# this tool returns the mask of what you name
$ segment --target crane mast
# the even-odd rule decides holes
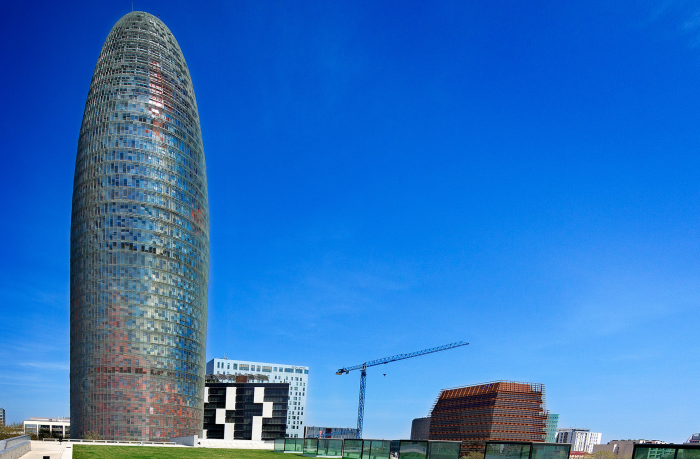
[[[335,375],[349,374],[348,373],[355,370],[361,370],[359,399],[357,424],[358,438],[362,438],[362,434],[364,413],[365,391],[366,386],[367,368],[392,362],[420,356],[468,345],[469,343],[461,341],[445,345],[404,354],[400,354],[389,357],[373,360],[354,366],[340,368]]]

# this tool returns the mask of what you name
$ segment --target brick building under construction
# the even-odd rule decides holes
[[[545,408],[545,390],[543,384],[503,381],[497,381],[488,383],[442,390],[432,408],[429,433],[429,440],[445,440],[462,441],[461,454],[465,454],[471,451],[483,451],[485,442],[498,440],[540,442],[545,441],[547,412]]]

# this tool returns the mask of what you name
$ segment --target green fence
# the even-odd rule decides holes
[[[569,459],[571,444],[561,444],[541,443],[533,442],[532,444],[531,459]]]
[[[285,440],[285,444],[284,451],[287,452],[293,452],[295,451],[296,439],[290,438],[286,438]]]
[[[344,441],[342,458],[347,459],[362,459],[362,452],[363,440],[345,439]]]
[[[383,440],[371,440],[364,443],[370,443],[369,451],[369,455],[363,455],[363,459],[390,459],[391,441]]]
[[[343,454],[343,449],[344,443],[343,439],[327,439],[327,456],[336,457],[341,457]]]
[[[284,452],[294,452],[303,453],[304,443],[304,438],[285,438],[284,441],[285,441],[284,448]]]
[[[304,456],[316,456],[318,451],[319,441],[318,439],[310,439],[308,438],[304,440],[303,452]]]
[[[428,441],[428,452],[427,459],[459,459],[461,442],[457,441]]]
[[[305,456],[320,457],[341,457],[345,459],[402,459],[459,459],[459,452],[460,442],[440,441],[374,440],[345,439],[287,438],[274,440],[274,452],[301,453]],[[539,457],[531,459],[568,459],[557,457]],[[700,459],[700,458],[680,458],[678,459]]]
[[[362,459],[369,459],[369,457],[371,449],[371,440],[364,440],[363,438],[362,455]]]
[[[644,444],[635,444],[633,452],[633,459],[700,459],[700,445],[696,444],[666,444],[661,447],[658,447],[662,445]]]
[[[484,459],[530,459],[531,443],[501,442],[486,442]]]
[[[426,459],[428,450],[428,441],[415,441],[401,440],[400,444],[399,455],[399,459]]]
[[[484,459],[568,459],[571,445],[567,444],[548,443],[538,442],[492,441],[494,442],[486,442]]]
[[[319,437],[318,441],[317,456],[324,456],[322,457],[328,456],[328,439],[320,439]]]

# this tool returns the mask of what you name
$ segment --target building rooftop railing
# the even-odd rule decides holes
[[[177,445],[177,442],[165,441],[134,441],[112,440],[102,440],[80,439],[69,439],[71,438],[61,440],[56,438],[45,438],[41,441],[52,441],[54,442],[59,441],[75,443],[86,443],[109,444],[120,444],[143,445]]]
[[[70,423],[70,419],[69,417],[65,417],[61,418],[61,417],[56,418],[40,417],[30,417],[28,421],[23,421],[26,422],[59,422]]]

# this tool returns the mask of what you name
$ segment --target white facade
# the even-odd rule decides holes
[[[68,438],[70,437],[70,418],[52,418],[30,417],[30,420],[23,421],[24,433],[26,434],[33,433],[38,435],[42,433],[48,436]]]
[[[221,374],[247,376],[249,382],[289,383],[290,387],[286,434],[291,438],[304,438],[304,426],[308,385],[309,367],[284,364],[279,364],[215,358],[206,363],[206,374]]]
[[[566,443],[571,444],[571,451],[575,451],[586,452],[592,454],[594,446],[600,444],[602,435],[602,433],[590,432],[590,429],[582,429],[570,428],[566,429],[557,429],[555,443]]]

